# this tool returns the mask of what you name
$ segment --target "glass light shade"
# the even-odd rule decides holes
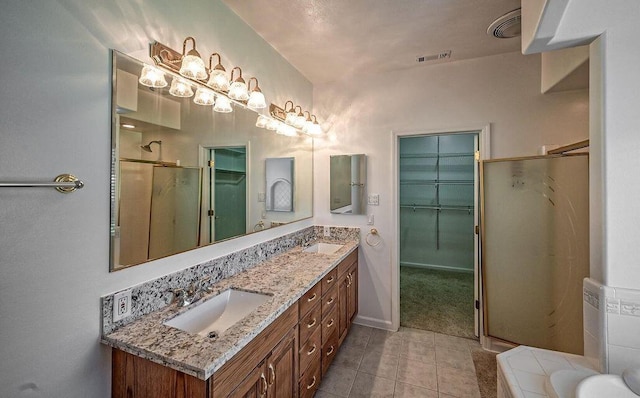
[[[306,117],[301,113],[297,115],[295,119],[294,118],[293,126],[300,129],[303,128],[306,122]]]
[[[285,122],[286,123],[290,125],[294,125],[295,122],[298,115],[294,110],[292,110],[286,113]]]
[[[190,97],[194,95],[194,93],[191,86],[188,82],[183,79],[179,78],[174,78],[172,81],[171,86],[169,91],[172,96],[179,97]]]
[[[217,69],[211,71],[209,79],[207,84],[211,87],[219,91],[229,91],[230,84],[225,71]]]
[[[308,127],[306,133],[312,136],[318,136],[322,135],[322,130],[319,124],[317,123],[312,123],[312,125]]]
[[[309,129],[312,127],[313,123],[311,120],[307,119],[304,124],[302,128],[302,132],[307,134],[309,133]]]
[[[234,81],[231,85],[228,94],[229,98],[240,101],[248,100],[249,96],[246,83],[239,81]]]
[[[279,134],[287,136],[296,136],[297,134],[296,129],[291,126],[287,125],[283,123],[280,123],[277,128],[276,132]]]
[[[268,124],[270,119],[267,116],[263,115],[259,115],[256,122],[256,127],[262,128],[266,128]]]
[[[267,130],[276,131],[277,131],[278,127],[281,123],[274,119],[269,119],[269,120],[266,126]]]
[[[232,112],[232,109],[231,104],[228,98],[222,95],[218,95],[213,109],[217,112],[222,113],[228,113]]]
[[[163,72],[149,65],[145,65],[142,70],[141,75],[139,79],[139,83],[147,87],[160,88],[166,87],[168,84],[166,80]]]
[[[266,108],[266,104],[265,97],[260,91],[252,91],[249,97],[248,101],[247,106],[254,109],[261,109]]]
[[[194,55],[187,55],[183,57],[181,67],[179,72],[182,76],[194,79],[202,80],[207,78],[207,74],[204,61],[198,56]]]
[[[194,103],[207,106],[214,105],[215,101],[215,95],[213,91],[202,87],[199,87],[196,91],[194,99]]]

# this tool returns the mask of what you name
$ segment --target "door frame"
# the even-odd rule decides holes
[[[400,326],[400,230],[399,207],[400,203],[399,166],[399,143],[400,138],[415,136],[422,136],[478,132],[479,158],[475,164],[476,173],[475,196],[475,208],[474,221],[475,225],[480,225],[479,181],[479,162],[486,159],[490,159],[490,139],[491,125],[489,123],[467,126],[426,130],[392,131],[392,141],[391,145],[392,157],[392,166],[391,181],[393,189],[392,202],[392,219],[395,223],[391,247],[391,318],[393,330],[398,330]],[[481,310],[483,306],[481,271],[481,247],[479,234],[474,234],[474,295],[480,306],[475,309],[475,332],[482,342],[483,336],[483,314]]]

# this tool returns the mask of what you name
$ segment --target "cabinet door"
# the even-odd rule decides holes
[[[339,330],[340,341],[341,343],[346,336],[349,320],[348,311],[348,283],[349,279],[348,276],[349,272],[347,272],[340,276],[338,288],[338,313],[339,322],[338,324]]]
[[[268,397],[273,398],[292,398],[297,396],[297,389],[298,385],[297,380],[297,343],[296,339],[297,333],[297,329],[292,329],[284,338],[272,352],[267,361],[267,369]]]
[[[252,370],[250,374],[237,386],[235,390],[228,395],[229,398],[265,398],[267,395],[267,390],[268,386],[265,374],[265,362],[263,362]]]
[[[349,320],[349,323],[354,319],[358,309],[358,270],[357,263],[354,263],[353,267],[349,270],[349,282],[347,296],[348,294],[348,301],[347,316]]]

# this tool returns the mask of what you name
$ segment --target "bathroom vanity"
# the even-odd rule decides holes
[[[221,280],[210,287],[212,291],[196,303],[179,309],[176,303],[150,313],[103,336],[103,342],[113,347],[112,374],[112,397],[310,397],[314,394],[337,351],[347,335],[358,308],[358,241],[347,241],[334,253],[310,252],[297,247],[231,277]],[[225,292],[230,288],[267,294],[269,299],[243,318],[218,335],[189,333],[164,323]]]

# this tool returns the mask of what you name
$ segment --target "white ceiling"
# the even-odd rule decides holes
[[[365,73],[375,73],[424,66],[429,63],[418,64],[415,57],[436,54],[448,50],[452,51],[451,59],[437,62],[449,62],[520,50],[520,38],[496,39],[486,34],[487,26],[497,18],[510,11],[520,7],[520,0],[223,0],[226,4],[314,84],[330,81]]]

